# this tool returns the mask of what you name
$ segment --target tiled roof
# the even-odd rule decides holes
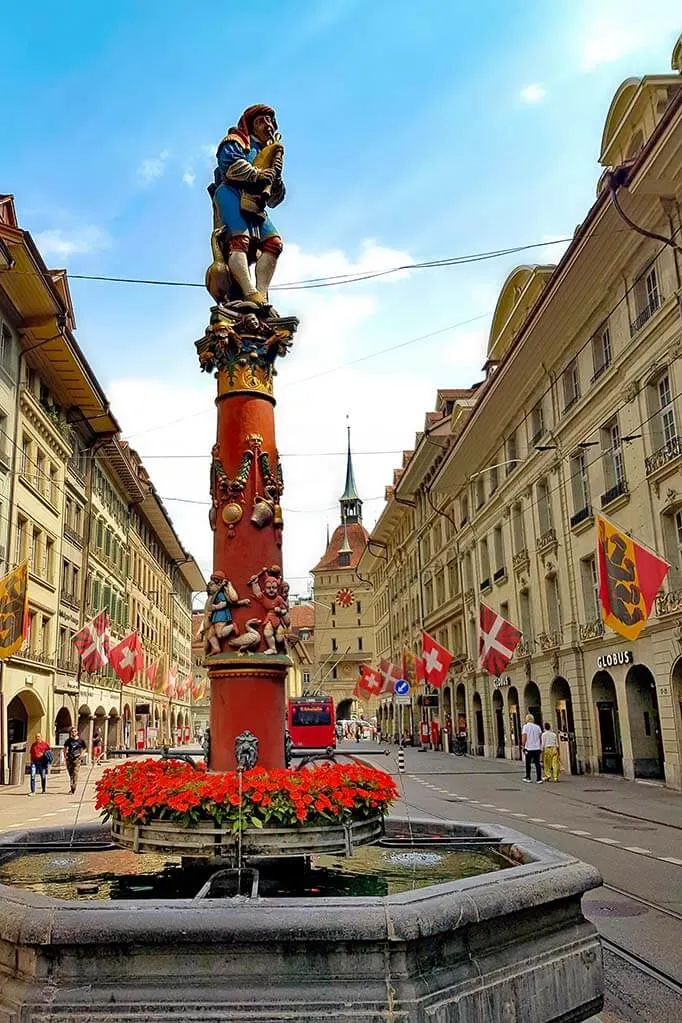
[[[296,632],[305,629],[313,630],[315,617],[314,606],[311,602],[310,604],[299,604],[291,606],[289,610],[289,614],[291,622],[291,631]]]
[[[347,526],[339,525],[335,530],[325,553],[312,571],[331,569],[345,570],[356,567],[365,548],[369,535],[366,529],[359,523],[349,523]],[[343,565],[339,563],[339,552],[345,541],[346,533],[351,550],[350,565]]]

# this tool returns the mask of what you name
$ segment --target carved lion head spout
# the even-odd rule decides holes
[[[257,737],[247,729],[235,739],[235,754],[238,770],[249,770],[256,766],[258,759],[258,751],[259,741]]]

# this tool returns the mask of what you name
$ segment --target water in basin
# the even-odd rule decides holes
[[[259,861],[260,881],[259,894],[265,898],[364,896],[383,896],[499,870],[513,865],[493,848],[460,849],[408,847],[363,846],[357,849],[352,857],[314,856],[307,865],[303,860],[285,861]],[[61,850],[17,855],[0,866],[0,883],[60,899],[106,900],[139,899],[192,899],[217,867],[199,863],[188,867],[164,855],[138,854],[118,849],[97,851]]]

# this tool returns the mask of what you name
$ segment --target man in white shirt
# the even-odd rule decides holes
[[[523,727],[521,741],[525,756],[525,783],[531,783],[531,764],[535,764],[536,783],[542,783],[541,763],[540,759],[542,744],[542,729],[536,724],[533,715],[529,714],[525,717],[526,722]]]

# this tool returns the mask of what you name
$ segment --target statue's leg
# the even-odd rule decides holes
[[[254,291],[254,284],[249,271],[247,255],[249,244],[249,236],[244,234],[231,236],[229,243],[230,254],[228,260],[228,268],[233,278],[241,290],[244,297],[249,297]]]
[[[255,274],[257,290],[266,297],[273,277],[279,256],[283,248],[281,238],[277,235],[270,235],[261,243],[261,250],[256,263]]]

